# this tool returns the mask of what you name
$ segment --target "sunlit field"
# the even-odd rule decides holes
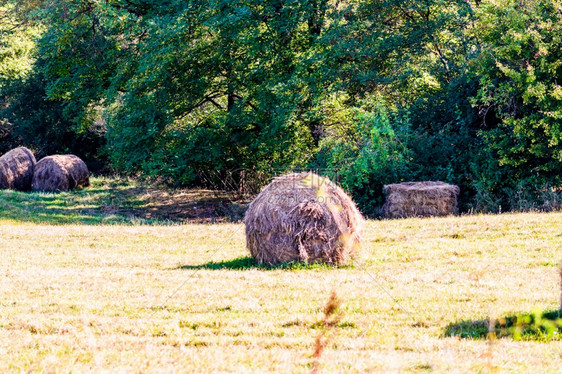
[[[337,268],[315,265],[291,265],[275,268],[258,267],[249,257],[245,247],[244,226],[237,223],[206,224],[162,222],[111,216],[93,206],[79,209],[72,220],[64,211],[64,200],[86,205],[86,190],[74,194],[58,195],[0,193],[0,277],[0,371],[82,372],[86,371],[169,372],[267,372],[308,372],[313,368],[315,339],[322,330],[323,308],[334,290],[341,301],[341,321],[326,334],[331,337],[318,362],[323,372],[384,372],[471,371],[558,372],[562,366],[562,343],[557,332],[547,336],[538,335],[488,334],[488,319],[501,320],[514,315],[557,311],[560,303],[559,267],[562,256],[562,214],[509,214],[367,222],[363,256],[350,266]]]

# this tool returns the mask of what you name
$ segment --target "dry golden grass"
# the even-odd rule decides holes
[[[501,317],[514,313],[557,309],[560,296],[558,266],[562,256],[562,213],[371,221],[367,222],[363,258],[353,267],[333,268],[317,265],[270,269],[256,267],[247,257],[242,224],[157,226],[111,225],[51,225],[0,220],[0,371],[83,372],[113,371],[141,372],[268,372],[308,372],[312,369],[315,340],[325,304],[334,288],[341,299],[343,316],[322,355],[319,369],[324,372],[428,372],[487,372],[492,370],[522,372],[558,372],[562,366],[562,341],[516,341],[506,337],[490,343],[484,339],[465,339],[444,336],[449,324]],[[397,302],[378,286],[382,286]]]

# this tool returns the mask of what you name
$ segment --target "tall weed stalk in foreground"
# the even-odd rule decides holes
[[[320,367],[320,360],[323,352],[333,338],[332,330],[338,325],[342,318],[343,313],[340,309],[341,304],[341,300],[339,299],[335,290],[333,290],[327,303],[324,308],[324,314],[323,318],[320,322],[321,329],[315,341],[313,357],[314,361],[312,372],[314,374],[319,373]]]

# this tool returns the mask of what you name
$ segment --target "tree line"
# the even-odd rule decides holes
[[[30,1],[0,0],[0,147],[3,151],[20,144],[33,148],[39,155],[70,151],[84,158],[93,169],[112,170],[183,186],[195,186],[228,176],[242,183],[252,175],[269,176],[281,170],[316,169],[337,179],[353,196],[365,214],[376,215],[383,199],[383,184],[412,180],[440,180],[460,185],[462,210],[492,211],[546,206],[560,196],[562,173],[562,2],[557,0],[457,1],[431,0],[264,0],[34,0]]]

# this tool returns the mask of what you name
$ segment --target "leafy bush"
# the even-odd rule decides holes
[[[88,126],[78,126],[68,115],[64,101],[58,100],[50,100],[46,98],[44,78],[39,74],[33,74],[29,78],[12,81],[10,85],[4,88],[3,92],[9,97],[7,106],[1,113],[6,131],[6,138],[11,140],[5,144],[4,152],[15,146],[24,145],[33,150],[38,159],[48,155],[59,153],[70,153],[78,155],[86,162],[91,170],[97,171],[103,169],[106,163],[100,150],[105,141],[105,126],[100,117],[97,121],[93,119]]]
[[[408,167],[409,158],[408,141],[408,123],[400,118],[397,113],[386,107],[384,101],[373,98],[365,99],[357,107],[347,107],[342,103],[343,98],[334,97],[326,109],[328,113],[327,120],[331,122],[326,126],[325,133],[320,143],[319,150],[314,166],[325,170],[330,177],[338,182],[351,193],[364,214],[375,216],[380,214],[380,207],[384,199],[382,189],[384,184],[405,180],[410,174]]]
[[[474,37],[479,39],[481,51],[474,65],[474,70],[480,77],[479,91],[472,102],[483,112],[484,124],[480,134],[490,154],[497,162],[492,172],[502,176],[497,179],[490,171],[481,170],[490,187],[495,193],[509,190],[510,199],[517,198],[513,195],[522,185],[530,194],[538,193],[545,185],[562,186],[562,88],[558,79],[562,74],[562,50],[559,45],[562,28],[562,15],[558,1],[517,1],[513,0],[500,3],[486,1],[477,10],[478,23],[472,32]]]

